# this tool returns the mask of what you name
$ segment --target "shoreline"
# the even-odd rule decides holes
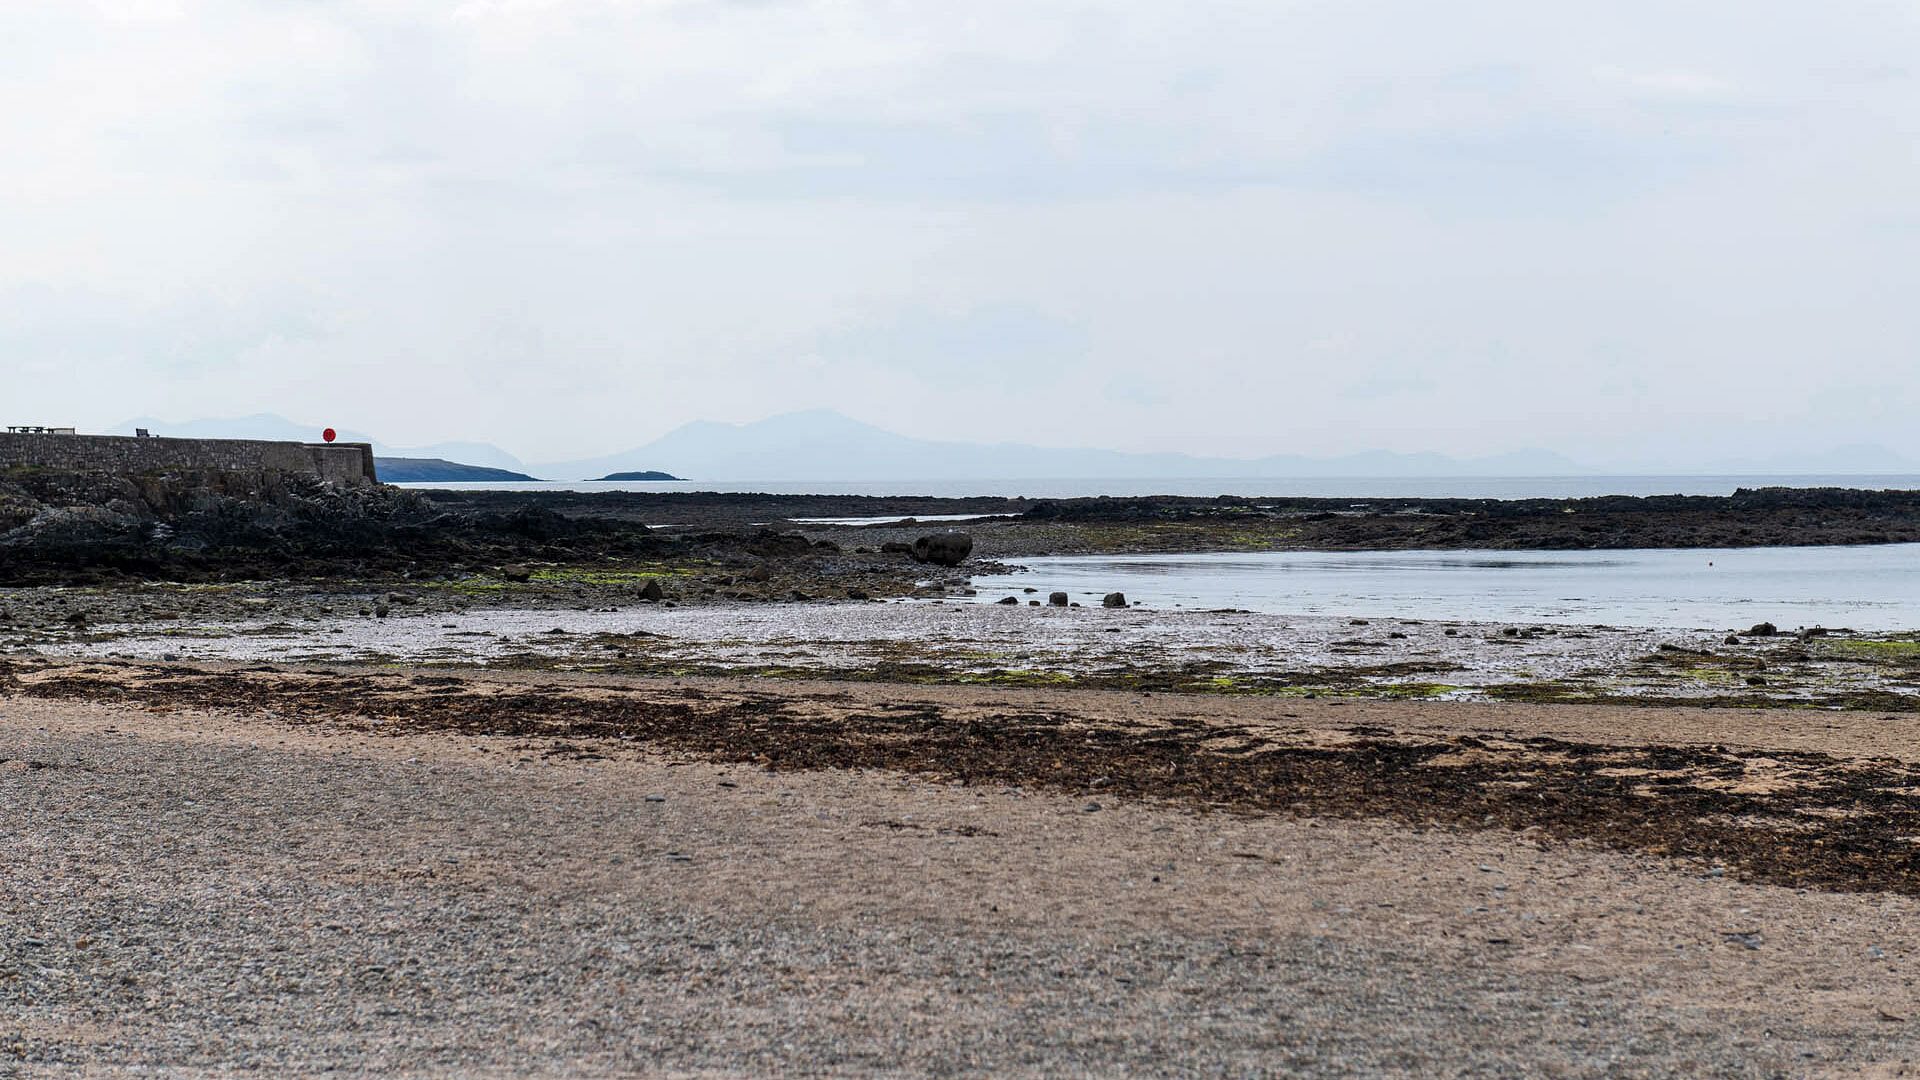
[[[1383,819],[1405,825],[1492,828],[1697,861],[1761,883],[1920,896],[1920,808],[1907,793],[1920,788],[1920,720],[1911,717],[1817,714],[1799,719],[1773,710],[1601,705],[1221,698],[1095,690],[1020,689],[726,678],[668,679],[512,671],[71,661],[15,658],[0,666],[0,693],[16,698],[113,704],[162,714],[182,709],[289,718],[318,729],[378,736],[499,740],[542,757],[590,760],[643,752],[786,772],[851,769],[916,775],[964,786],[1007,786],[1236,814]]]
[[[641,680],[579,674],[30,661],[10,659],[0,679],[0,797],[24,811],[10,822],[0,900],[12,914],[0,953],[0,1072],[100,1076],[249,1069],[304,1073],[974,1075],[1458,1072],[1897,1076],[1913,1057],[1920,912],[1912,720],[1804,712],[1238,699],[1105,692],[732,680]]]
[[[642,677],[764,677],[787,681],[827,678],[885,684],[1082,689],[1296,700],[1338,695],[1413,700],[1463,700],[1868,710],[1905,714],[1920,710],[1920,634],[1835,631],[1792,634],[1414,619],[1280,616],[1238,611],[1029,607],[930,598],[923,602],[652,603],[602,594],[589,603],[557,604],[508,595],[481,605],[450,604],[436,589],[382,590],[371,594],[305,593],[269,585],[183,592],[171,589],[15,592],[15,618],[0,624],[0,652],[111,660],[416,666],[463,673],[490,669]]]
[[[1859,545],[1920,542],[1920,492],[1817,488],[1764,488],[1723,496],[1604,496],[1557,499],[1218,497],[1173,496],[1043,499],[772,495],[751,493],[537,492],[433,491],[421,493],[439,505],[470,513],[499,513],[529,506],[586,520],[695,532],[718,529],[787,528],[849,548],[907,541],[932,529],[961,526],[974,537],[977,555],[991,559],[1073,554],[1176,553],[1231,551],[1575,550]],[[910,525],[795,525],[795,519],[891,516],[978,514],[978,520]]]

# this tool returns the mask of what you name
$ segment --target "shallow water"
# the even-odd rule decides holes
[[[1068,591],[1076,602],[1095,604],[1108,591],[1123,591],[1130,600],[1155,608],[1236,608],[1268,613],[1684,628],[1743,628],[1768,620],[1785,629],[1815,625],[1873,630],[1920,629],[1920,544],[1877,546],[1553,552],[1464,551],[1077,556],[1024,559],[1025,573],[974,578],[979,602],[993,602],[1008,594],[1030,599],[1024,589]]]
[[[1543,477],[1371,477],[1193,478],[963,479],[882,481],[735,481],[611,482],[581,481],[416,483],[397,486],[424,489],[463,490],[684,493],[705,492],[807,495],[928,496],[950,498],[979,496],[1059,499],[1102,496],[1141,497],[1153,495],[1366,498],[1573,498],[1612,495],[1729,495],[1738,489],[1776,486],[1802,488],[1920,489],[1920,476],[1837,474],[1833,475],[1635,475]]]

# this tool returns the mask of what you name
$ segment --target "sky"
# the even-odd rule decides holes
[[[1380,449],[1478,455],[1536,446],[1623,468],[1817,450],[1871,441],[1920,458],[1920,10],[1901,3],[1687,2],[1155,2],[759,0],[0,3],[0,417],[98,430],[135,415],[185,419],[273,412],[410,444],[484,438],[532,461],[613,453],[696,419],[740,421],[816,406],[923,437],[1236,456]]]

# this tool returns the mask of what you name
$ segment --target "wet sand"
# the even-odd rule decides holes
[[[97,597],[39,591],[40,622],[0,625],[0,649],[34,649],[57,655],[159,660],[436,665],[462,670],[483,666],[625,675],[745,675],[1002,686],[1057,686],[1299,698],[1337,694],[1405,698],[1831,706],[1905,713],[1920,709],[1920,641],[1910,634],[1831,633],[1817,638],[1712,631],[1258,614],[1250,612],[1038,607],[956,602],[722,603],[680,607],[643,603],[424,611],[391,592],[386,616],[310,610],[304,600],[234,591],[227,617],[162,618],[142,611],[143,594]],[[58,615],[83,606],[92,615],[76,625]]]
[[[639,680],[572,674],[255,670],[13,659],[0,692],[0,799],[7,805],[0,947],[0,1069],[38,1075],[372,1072],[395,1075],[889,1075],[1909,1075],[1916,1052],[1920,867],[1885,850],[1864,863],[1821,850],[1912,833],[1914,744],[1907,722],[1860,714],[1235,698],[736,680]],[[1608,826],[1635,799],[1652,807],[1638,833]],[[1691,832],[1721,846],[1687,852],[1661,840]],[[1662,816],[1704,827],[1661,833]]]

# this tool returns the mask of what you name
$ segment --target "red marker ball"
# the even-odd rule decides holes
[[[335,430],[331,428],[326,428],[322,433],[323,440],[328,443],[335,441],[337,434]]]

